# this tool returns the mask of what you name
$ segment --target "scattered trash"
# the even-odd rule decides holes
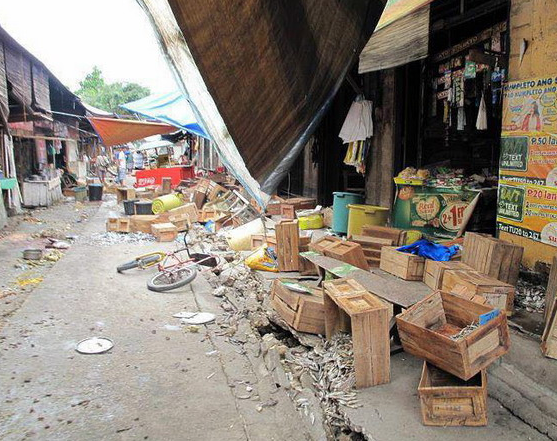
[[[200,327],[195,325],[190,325],[185,328],[186,333],[187,332],[194,333],[198,333],[200,329]]]
[[[76,351],[82,354],[99,354],[104,353],[110,350],[114,345],[113,341],[108,338],[104,337],[93,337],[82,340],[76,346]]]
[[[22,288],[31,285],[35,285],[40,283],[43,281],[43,277],[37,277],[25,278],[21,276],[17,278],[16,282],[18,286]]]
[[[184,318],[180,321],[184,324],[193,325],[198,325],[207,323],[211,322],[215,320],[215,315],[211,313],[207,313],[201,312],[200,313],[196,313],[192,316],[187,318]]]
[[[42,259],[43,255],[43,250],[39,249],[31,248],[23,250],[23,258],[27,260],[38,260]]]
[[[519,278],[515,292],[515,304],[520,307],[526,309],[527,312],[532,312],[543,313],[545,308],[545,287],[542,285],[536,284],[520,279]]]
[[[215,374],[215,372],[212,373],[205,378],[208,379],[212,378]]]
[[[177,318],[191,318],[198,314],[197,312],[187,312],[183,311],[183,312],[176,313],[172,315],[172,317]]]

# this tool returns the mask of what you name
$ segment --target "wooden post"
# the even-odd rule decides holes
[[[547,324],[557,296],[557,254],[553,259],[546,291],[545,295],[546,299],[546,303],[544,315],[544,321],[547,326]]]

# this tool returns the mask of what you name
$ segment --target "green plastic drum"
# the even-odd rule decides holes
[[[364,198],[361,194],[346,192],[334,192],[332,230],[337,233],[347,234],[348,225],[348,204],[359,204],[364,202]]]
[[[364,225],[385,226],[387,222],[389,213],[389,208],[381,207],[379,206],[367,205],[349,204],[348,228],[347,232],[349,236],[358,235],[362,235],[362,228]]]

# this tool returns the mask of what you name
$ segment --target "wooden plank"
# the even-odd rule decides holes
[[[365,271],[355,267],[350,268],[342,262],[332,258],[324,256],[311,252],[301,254],[307,259],[318,266],[338,277],[346,277],[354,279],[368,291],[393,304],[398,305],[406,309],[424,298],[432,292],[426,285],[420,282],[405,281],[379,269],[373,269],[369,271]]]
[[[557,301],[554,301],[552,307],[551,311],[548,316],[542,337],[541,347],[543,355],[549,358],[557,359]],[[553,273],[553,267],[552,270]]]

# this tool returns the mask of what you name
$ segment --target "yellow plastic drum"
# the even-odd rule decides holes
[[[307,230],[320,229],[324,227],[323,216],[322,214],[314,214],[309,216],[303,216],[298,218],[299,224],[299,228],[302,230]]]
[[[387,222],[389,213],[389,208],[369,205],[352,204],[348,205],[349,210],[348,223],[348,229],[347,231],[348,235],[362,235],[362,226],[366,225],[385,226]]]
[[[159,214],[165,212],[183,205],[183,194],[168,194],[159,197],[153,200],[152,209],[153,214]]]

